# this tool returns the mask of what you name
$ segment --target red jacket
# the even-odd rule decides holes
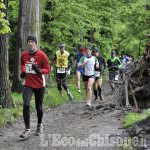
[[[47,57],[45,53],[39,50],[36,50],[38,51],[34,54],[29,54],[28,51],[23,52],[21,58],[21,72],[26,72],[26,76],[25,78],[24,85],[31,86],[29,87],[36,88],[40,88],[45,87],[46,82],[45,81],[45,74],[49,74],[50,72],[50,68]],[[42,73],[35,73],[35,72],[32,68],[32,64],[38,65],[36,66],[42,70]]]

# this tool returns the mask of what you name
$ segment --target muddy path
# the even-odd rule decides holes
[[[19,138],[19,134],[24,130],[23,120],[21,119],[14,123],[0,130],[3,134],[3,136],[0,136],[0,150],[85,150],[83,149],[90,150],[115,150],[119,148],[118,145],[116,146],[109,142],[110,135],[113,138],[114,135],[119,135],[123,132],[122,125],[123,112],[121,109],[117,108],[116,103],[115,96],[110,94],[111,90],[109,85],[107,81],[103,86],[102,92],[104,96],[105,100],[103,101],[98,100],[94,103],[92,108],[87,108],[85,99],[78,101],[71,101],[62,105],[52,109],[51,111],[45,110],[44,115],[43,123],[44,127],[44,131],[43,135],[39,136],[35,136],[36,124],[36,115],[32,114],[31,117],[31,135],[28,139],[24,140]]]

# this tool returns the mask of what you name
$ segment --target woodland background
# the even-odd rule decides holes
[[[150,33],[150,4],[149,0],[41,0],[38,1],[34,0],[1,0],[0,5],[0,44],[0,81],[1,85],[0,90],[0,104],[3,108],[13,106],[11,92],[21,92],[19,75],[20,71],[19,65],[20,55],[22,51],[26,50],[26,39],[29,34],[35,34],[38,38],[38,48],[46,53],[50,63],[54,55],[54,54],[58,49],[58,44],[62,42],[66,43],[66,50],[72,54],[77,53],[81,45],[82,47],[90,46],[99,48],[101,54],[106,60],[109,56],[112,49],[116,50],[117,54],[119,55],[123,52],[129,55],[133,55],[137,57],[141,55],[145,49],[145,45],[148,39],[145,35]],[[9,85],[11,80],[12,86]]]

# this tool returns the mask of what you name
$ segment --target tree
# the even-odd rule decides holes
[[[7,34],[10,30],[8,26],[7,15],[8,4],[8,0],[4,0],[4,3],[0,3],[0,9],[1,7],[0,13],[3,14],[1,18],[0,19],[0,33],[1,31],[0,38],[0,105],[4,108],[12,107],[13,105],[13,100],[11,94],[10,86],[9,81],[9,72],[8,67],[9,69],[8,56],[8,34]]]
[[[148,8],[148,0],[142,0],[144,1],[139,0],[135,1],[136,0],[108,0],[110,1],[102,0],[96,0],[92,1],[88,0],[69,1],[67,4],[67,0],[52,0],[43,0],[43,14],[44,18],[42,25],[42,49],[46,48],[49,53],[52,54],[56,51],[58,47],[58,43],[62,41],[66,43],[67,45],[66,49],[69,51],[75,50],[75,45],[92,46],[97,46],[100,50],[102,55],[107,58],[109,55],[111,50],[114,49],[119,53],[122,51],[128,52],[129,51],[134,54],[138,53],[138,48],[140,40],[142,40],[141,49],[145,48],[144,47],[143,40],[147,40],[144,35],[148,32],[147,18],[149,18],[149,14],[146,9],[146,5]],[[50,36],[49,41],[44,38]],[[137,48],[137,52],[135,51]],[[49,3],[49,5],[46,4]]]
[[[5,5],[5,0],[3,4],[3,0],[1,0],[0,5],[0,35],[2,33],[3,34],[7,33],[11,30],[10,29],[8,25],[9,23],[7,19],[4,19],[8,17],[6,15],[7,11]],[[5,12],[4,10],[5,8]]]
[[[18,27],[17,33],[16,50],[14,69],[13,79],[12,90],[14,92],[18,92],[19,94],[22,90],[20,75],[20,62],[21,52],[27,50],[27,39],[28,35],[33,34],[37,36],[38,40],[38,42],[37,46],[39,49],[40,45],[40,41],[41,23],[41,12],[42,14],[41,7],[41,0],[20,0],[19,9]]]

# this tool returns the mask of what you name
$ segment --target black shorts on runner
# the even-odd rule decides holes
[[[98,77],[95,77],[95,81],[102,81],[102,76]]]
[[[56,73],[56,82],[59,83],[66,83],[67,77],[66,73]]]
[[[89,76],[83,75],[82,78],[83,81],[88,81],[89,78],[91,78],[95,79],[95,75]]]

